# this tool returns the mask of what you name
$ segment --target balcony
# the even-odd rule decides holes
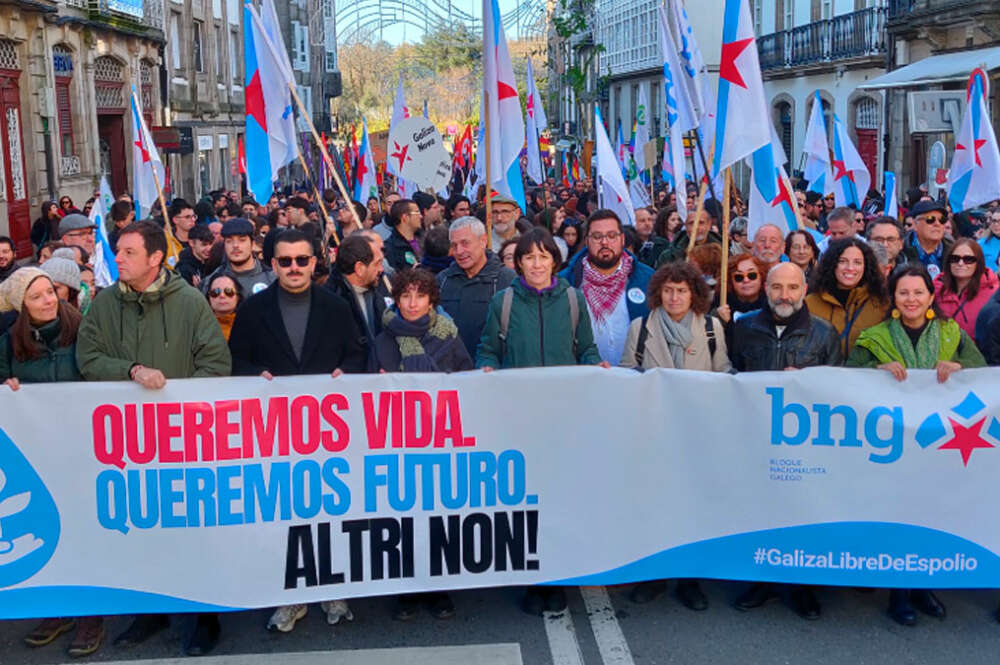
[[[103,23],[127,33],[145,35],[151,31],[158,31],[162,34],[164,29],[163,16],[163,0],[62,0],[66,6],[78,8],[87,14],[89,19]]]
[[[69,177],[79,175],[81,172],[81,165],[80,158],[74,155],[72,156],[60,156],[60,177]]]
[[[764,72],[807,66],[813,66],[851,59],[881,57],[886,54],[886,9],[882,7],[874,7],[824,20],[818,21],[761,37],[757,42],[761,67]],[[897,0],[897,2],[913,2],[918,0]]]

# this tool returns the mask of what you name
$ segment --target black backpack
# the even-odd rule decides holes
[[[635,359],[637,367],[641,369],[643,364],[646,341],[648,334],[646,326],[650,313],[647,312],[642,318],[635,354]],[[711,316],[705,315],[705,330],[708,341],[708,345],[710,353],[710,358],[714,360],[717,347],[713,319]]]

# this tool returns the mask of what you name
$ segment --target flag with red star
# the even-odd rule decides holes
[[[783,149],[778,138],[772,131],[772,138],[768,144],[754,152],[751,158],[752,170],[748,217],[748,237],[753,238],[759,228],[768,224],[776,226],[786,235],[800,227],[795,207],[795,197],[783,165],[785,161]]]
[[[353,194],[355,200],[365,204],[371,196],[378,198],[378,191],[375,168],[367,128],[366,120],[362,118],[363,122],[361,142],[358,151],[355,174],[355,184]]]
[[[542,158],[539,146],[540,133],[547,127],[547,120],[538,90],[534,78],[530,57],[527,62],[526,77],[526,121],[527,175],[537,183],[543,183],[544,177]]]
[[[136,91],[133,85],[131,96],[132,128],[132,138],[133,192],[138,211],[138,219],[145,219],[149,214],[151,208],[159,195],[159,187],[164,181],[164,166],[156,149],[146,123]]]
[[[830,153],[822,107],[822,101],[818,89],[814,94],[813,102],[802,150],[805,154],[804,177],[808,182],[808,191],[814,191],[824,196],[833,193],[833,178],[830,162]]]
[[[988,78],[982,69],[975,69],[970,76],[967,91],[967,104],[960,131],[956,139],[956,145],[951,167],[949,171],[947,188],[952,209],[956,212],[967,210],[996,199],[1000,198],[1000,153],[985,101],[988,97]]]
[[[714,157],[712,163],[713,173],[717,174],[770,142],[770,122],[749,6],[747,0],[725,0],[723,15],[723,29],[717,105]]]
[[[595,152],[597,160],[596,184],[599,198],[598,207],[613,210],[622,222],[633,227],[635,222],[634,213],[629,190],[624,179],[617,157],[606,132],[599,106],[595,104]]]
[[[833,189],[836,206],[843,206],[853,205],[860,210],[868,193],[871,182],[871,176],[868,169],[847,133],[846,128],[835,113],[834,118],[833,155]]]

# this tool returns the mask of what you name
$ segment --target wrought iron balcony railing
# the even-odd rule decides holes
[[[810,65],[860,57],[884,55],[886,51],[886,7],[874,7],[763,36],[757,41],[761,66],[764,71]]]

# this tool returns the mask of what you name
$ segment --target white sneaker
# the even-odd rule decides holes
[[[293,630],[296,622],[306,616],[307,612],[307,605],[303,604],[295,604],[276,608],[269,620],[267,626],[267,630],[272,632],[277,631],[287,633]]]
[[[321,602],[321,608],[326,613],[328,625],[336,625],[343,618],[349,621],[354,621],[354,616],[346,601],[342,600],[333,600],[331,601],[325,601]]]

